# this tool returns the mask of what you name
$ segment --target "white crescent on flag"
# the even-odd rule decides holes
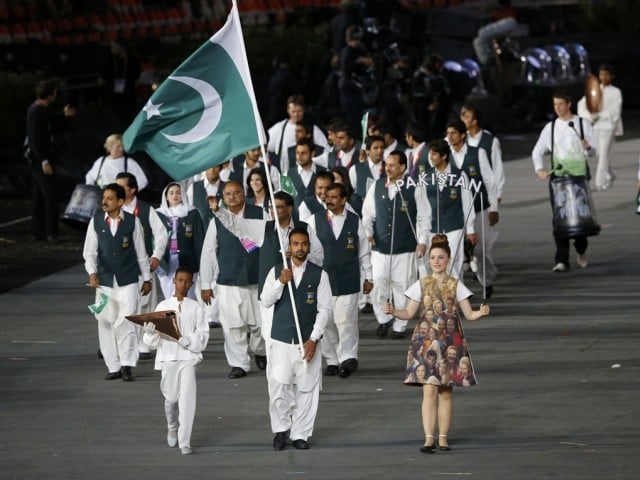
[[[201,96],[204,106],[201,117],[193,128],[183,133],[176,135],[169,135],[162,132],[162,135],[169,140],[176,143],[187,144],[197,142],[206,138],[215,130],[221,118],[222,112],[222,101],[220,96],[214,87],[205,81],[191,77],[181,76],[170,76],[169,79],[180,82],[194,89]]]

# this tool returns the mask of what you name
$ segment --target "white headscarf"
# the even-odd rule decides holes
[[[181,185],[177,182],[171,182],[163,189],[161,200],[161,206],[156,210],[169,218],[176,217],[184,217],[188,215],[189,211],[196,209],[190,203],[188,199],[187,193],[183,190]],[[182,203],[174,207],[170,207],[166,197],[168,189],[175,185],[181,188]]]

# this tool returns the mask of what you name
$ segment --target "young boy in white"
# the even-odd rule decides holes
[[[193,283],[193,274],[189,269],[180,267],[176,272],[174,279],[175,295],[158,304],[156,311],[172,310],[176,312],[181,337],[177,342],[162,338],[155,328],[155,324],[148,322],[144,324],[143,341],[150,346],[156,348],[155,369],[162,372],[160,388],[165,398],[165,411],[168,427],[167,442],[170,447],[179,446],[182,454],[192,454],[190,441],[196,406],[196,383],[195,366],[203,360],[202,351],[207,347],[209,336],[209,327],[199,303],[187,297],[188,292]]]

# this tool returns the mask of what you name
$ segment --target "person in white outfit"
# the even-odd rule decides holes
[[[144,324],[144,342],[157,350],[154,368],[162,373],[160,388],[165,400],[164,406],[168,429],[167,440],[169,447],[179,446],[181,454],[191,454],[191,436],[196,408],[196,367],[203,359],[202,353],[207,347],[209,336],[209,327],[204,317],[202,309],[196,301],[186,297],[193,283],[193,274],[187,267],[178,267],[173,280],[175,287],[175,295],[159,303],[156,311],[175,310],[181,337],[176,341],[163,338],[156,330],[155,324],[148,322]]]
[[[295,165],[295,158],[288,158],[288,152],[290,147],[296,145],[295,131],[297,123],[304,119],[305,109],[305,101],[302,95],[291,95],[287,100],[287,108],[288,118],[278,122],[271,127],[268,131],[269,142],[267,150],[273,154],[275,166],[279,168],[282,175],[286,175],[289,169]],[[316,124],[313,127],[313,144],[321,147],[325,150],[329,150],[329,145],[325,136],[320,128]]]
[[[293,229],[289,236],[291,263],[285,267],[281,264],[272,268],[267,276],[261,300],[265,308],[275,307],[271,334],[269,360],[267,367],[267,375],[269,395],[269,409],[272,431],[276,434],[273,443],[274,450],[285,450],[288,438],[292,440],[294,449],[310,449],[308,438],[312,435],[319,402],[319,393],[321,386],[321,355],[317,354],[317,345],[323,335],[331,310],[331,289],[327,273],[320,267],[308,261],[309,237],[305,229]],[[288,282],[292,282],[295,308],[291,301],[290,292],[286,291]],[[300,337],[295,324],[294,307],[297,314]]]
[[[598,190],[606,190],[612,186],[615,176],[611,163],[612,146],[615,136],[623,135],[623,126],[621,116],[623,99],[620,89],[612,85],[614,77],[614,68],[610,65],[604,64],[599,67],[598,77],[602,94],[599,111],[595,112],[589,111],[585,96],[580,99],[577,110],[578,115],[591,121],[596,139],[596,149],[598,153],[598,162],[595,177],[595,185]]]
[[[100,302],[102,295],[108,296],[108,302],[102,311],[96,315],[100,348],[108,373],[105,379],[110,380],[121,378],[125,381],[133,381],[132,368],[136,366],[138,358],[138,338],[135,324],[126,320],[126,316],[138,313],[139,294],[138,289],[138,280],[141,275],[143,279],[141,291],[143,295],[148,295],[152,287],[149,262],[144,243],[143,229],[138,218],[124,211],[122,207],[125,201],[125,190],[116,183],[105,186],[102,201],[102,211],[95,214],[88,226],[83,251],[86,272],[89,276],[89,286],[96,289],[96,303]]]
[[[391,326],[393,327],[392,339],[405,338],[407,322],[386,314],[382,310],[382,305],[388,302],[389,296],[404,307],[404,292],[417,278],[418,273],[416,260],[424,257],[431,219],[431,209],[426,197],[425,189],[403,180],[407,167],[407,158],[404,152],[395,151],[388,156],[385,163],[386,178],[379,178],[369,189],[364,201],[362,222],[372,247],[371,258],[374,288],[371,293],[375,315],[379,325],[375,334],[381,338],[386,337]]]
[[[130,172],[135,176],[138,184],[138,191],[142,191],[148,184],[148,180],[144,172],[138,163],[132,158],[125,154],[121,134],[112,134],[107,137],[104,146],[107,154],[97,159],[85,176],[85,183],[88,185],[95,185],[102,189],[109,184],[116,182],[117,175],[122,172]]]

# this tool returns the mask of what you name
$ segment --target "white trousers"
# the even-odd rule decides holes
[[[184,360],[182,361],[170,361],[162,362],[162,375],[160,388],[165,400],[164,406],[168,430],[177,432],[179,447],[191,447],[190,442],[196,408],[196,396],[197,392],[195,367],[192,360]]]
[[[333,305],[332,312],[324,332],[323,337],[320,343],[322,354],[328,365],[338,365],[349,358],[358,359],[358,353],[359,336],[358,319],[358,293],[332,297],[332,301]]]
[[[113,373],[118,372],[122,366],[136,366],[138,357],[138,338],[135,324],[125,319],[125,316],[137,314],[138,310],[139,294],[137,283],[133,283],[125,286],[118,286],[114,284],[109,298],[107,318],[98,318],[98,335],[100,350],[108,370]]]
[[[312,434],[319,403],[319,393],[321,385],[321,356],[318,350],[310,363],[306,364],[302,361],[299,346],[295,344],[287,344],[273,341],[270,345],[271,351],[267,368],[267,374],[269,398],[269,410],[272,433],[283,432],[290,430],[290,439],[295,440],[302,439],[306,441]],[[284,377],[290,377],[288,383],[283,383]]]
[[[611,166],[611,153],[615,135],[615,129],[594,129],[594,133],[596,137],[598,161],[595,177],[595,185],[597,189],[605,189],[610,187],[614,179],[613,170]]]
[[[484,286],[491,286],[497,275],[498,270],[493,257],[493,249],[498,237],[498,231],[497,226],[490,226],[488,216],[488,208],[482,212],[476,214],[475,224],[475,228],[478,240],[474,250],[474,254],[478,260],[478,269],[476,275],[480,283]],[[484,241],[482,233],[482,222],[484,218]]]
[[[379,325],[394,320],[392,329],[396,332],[404,332],[408,322],[386,314],[382,310],[382,305],[391,300],[396,309],[405,309],[407,299],[404,294],[408,287],[418,279],[415,252],[388,255],[375,251],[371,251],[371,258],[373,273],[374,287],[371,293],[374,312]],[[388,297],[391,291],[391,299]]]
[[[219,318],[223,329],[224,339],[224,348],[227,361],[230,367],[238,367],[248,372],[250,368],[250,353],[257,355],[266,355],[264,340],[261,335],[261,316],[257,292],[257,285],[245,287],[217,285],[218,302],[220,313]]]

